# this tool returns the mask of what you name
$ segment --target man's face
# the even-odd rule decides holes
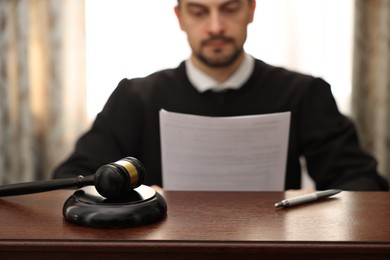
[[[255,6],[255,0],[250,1],[246,0],[181,0],[179,6],[174,8],[182,30],[187,34],[188,40],[193,53],[193,56],[207,66],[212,67],[223,67],[228,66],[234,62],[243,52],[243,47],[247,34],[247,25],[253,21]]]

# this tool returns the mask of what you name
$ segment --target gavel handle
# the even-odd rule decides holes
[[[47,180],[29,182],[0,186],[0,196],[8,196],[28,194],[48,191],[65,188],[76,187],[80,188],[85,186],[94,184],[94,175],[89,175],[85,177],[80,175],[74,178],[70,178]]]

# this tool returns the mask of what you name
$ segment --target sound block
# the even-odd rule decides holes
[[[167,205],[165,199],[157,192],[149,186],[141,185],[129,193],[128,197],[116,201],[109,200],[99,194],[96,190],[94,186],[85,187],[78,190],[65,201],[63,208],[63,215],[66,220],[74,224],[91,227],[100,228],[120,228],[140,226],[155,222],[165,217],[167,210]]]

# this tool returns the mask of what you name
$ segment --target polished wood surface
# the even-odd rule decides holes
[[[69,255],[73,259],[96,259],[96,255],[103,259],[140,259],[152,257],[156,259],[187,259],[191,258],[214,259],[236,259],[243,256],[247,259],[259,259],[260,256],[273,258],[295,258],[306,257],[351,259],[364,258],[371,259],[390,258],[390,192],[343,192],[325,200],[285,209],[274,209],[274,203],[285,198],[302,194],[303,192],[183,192],[166,191],[162,193],[168,203],[168,213],[166,218],[156,223],[141,227],[121,229],[100,229],[76,226],[63,219],[62,212],[63,203],[73,193],[71,189],[35,194],[0,198],[0,259],[34,259],[34,256],[40,259],[62,259]]]

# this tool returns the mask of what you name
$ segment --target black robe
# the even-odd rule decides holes
[[[233,116],[262,114],[291,111],[291,116],[285,189],[299,189],[301,185],[301,173],[300,156],[305,158],[309,174],[314,181],[318,190],[333,188],[348,190],[388,190],[387,182],[377,173],[375,159],[363,151],[359,144],[356,130],[351,120],[339,112],[328,83],[321,79],[269,65],[256,59],[253,73],[246,83],[239,89],[220,92],[207,91],[203,93],[198,92],[188,79],[184,61],[177,68],[159,71],[144,78],[123,79],[112,94],[101,112],[97,116],[91,129],[78,140],[74,152],[54,171],[54,178],[61,178],[92,174],[102,165],[113,162],[127,156],[138,158],[145,166],[147,174],[146,185],[162,185],[161,158],[159,128],[159,110],[163,109],[173,112],[210,116]]]

